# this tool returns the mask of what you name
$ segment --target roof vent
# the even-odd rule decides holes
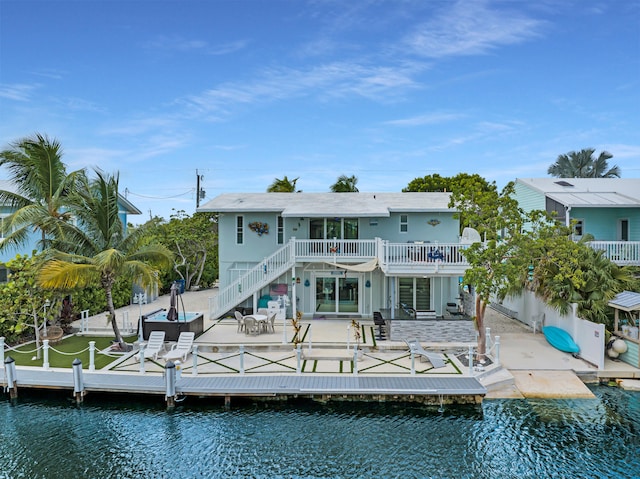
[[[573,187],[574,185],[566,181],[562,180],[560,181],[555,182],[555,183],[561,186],[565,186],[566,187],[568,186]]]

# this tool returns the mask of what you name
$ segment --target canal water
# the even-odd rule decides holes
[[[23,389],[17,402],[4,398],[0,401],[0,478],[122,478],[454,478],[640,478],[640,393],[601,386],[592,387],[597,399],[565,400],[485,400],[481,407],[446,406],[442,412],[436,407],[371,403],[285,403],[235,402],[226,410],[220,402],[186,400],[170,413],[158,398],[87,397],[83,405],[77,406],[64,394],[53,398],[36,395],[26,396]]]

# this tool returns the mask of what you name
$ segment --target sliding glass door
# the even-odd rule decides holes
[[[359,293],[360,277],[349,277],[329,275],[317,276],[315,284],[316,289],[315,293],[316,299],[316,313],[346,314],[359,312]]]

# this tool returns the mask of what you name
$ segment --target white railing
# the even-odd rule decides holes
[[[592,241],[587,243],[593,248],[597,250],[603,250],[606,257],[618,265],[640,265],[640,242],[636,241]]]
[[[346,240],[342,239],[322,240],[303,240],[295,239],[295,257],[298,259],[311,258],[321,259],[334,258],[338,261],[352,258],[360,260],[367,258],[372,259],[377,256],[376,240]]]
[[[248,298],[260,288],[266,285],[286,272],[294,263],[292,241],[261,262],[225,288],[219,291],[217,295],[210,300],[210,318],[215,319]]]
[[[468,263],[461,251],[469,245],[447,243],[384,243],[384,250],[382,256],[382,262],[386,264],[397,265],[414,265],[422,263],[435,263],[459,265],[467,265]]]

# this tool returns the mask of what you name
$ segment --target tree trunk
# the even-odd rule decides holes
[[[476,321],[476,325],[478,329],[478,353],[479,359],[483,359],[486,352],[486,331],[484,325],[484,316],[486,308],[486,304],[480,297],[476,295],[475,302]]]
[[[110,286],[106,286],[105,289],[108,310],[109,312],[111,325],[115,336],[115,338],[118,343],[123,351],[126,351],[126,346],[123,339],[117,324],[116,317],[115,309],[113,303],[112,290]]]

